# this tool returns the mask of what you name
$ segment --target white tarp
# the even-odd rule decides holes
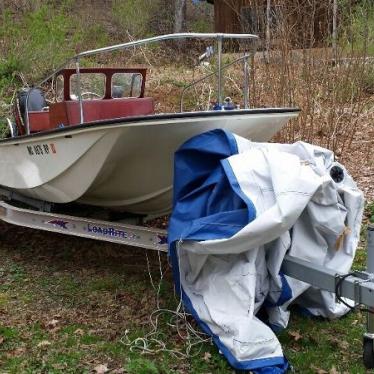
[[[175,163],[174,206],[169,232],[170,251],[176,285],[181,293],[185,305],[205,331],[211,335],[218,347],[233,367],[260,373],[282,373],[288,366],[280,345],[272,329],[287,326],[289,315],[287,308],[294,301],[314,315],[335,318],[347,312],[345,305],[335,303],[335,295],[311,287],[307,284],[284,275],[280,271],[283,258],[287,254],[343,272],[350,270],[357,246],[363,209],[363,196],[342,165],[336,163],[331,151],[302,142],[290,145],[252,142],[221,130],[216,130],[198,136],[185,143],[176,154]],[[264,307],[269,317],[268,325],[255,316]]]

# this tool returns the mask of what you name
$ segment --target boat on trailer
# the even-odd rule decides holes
[[[15,122],[9,121],[12,136],[0,141],[0,156],[1,160],[0,186],[27,198],[60,204],[75,202],[137,214],[156,216],[170,212],[172,204],[173,154],[180,145],[193,136],[217,128],[221,128],[255,141],[267,141],[291,119],[299,114],[299,108],[249,108],[247,81],[244,88],[244,108],[239,109],[230,102],[224,103],[222,96],[223,72],[225,68],[222,64],[222,42],[226,39],[248,39],[254,42],[257,37],[250,34],[194,34],[186,33],[165,35],[79,53],[35,87],[20,91],[14,108]],[[81,68],[80,59],[101,53],[127,49],[157,41],[201,38],[217,41],[218,67],[218,97],[213,110],[185,112],[181,103],[181,113],[155,113],[155,100],[145,94],[147,68]],[[40,87],[54,81],[55,98],[48,106]],[[242,62],[248,78],[250,54],[246,53],[234,62]],[[75,62],[75,68],[66,68],[70,62]]]
[[[66,207],[73,203],[82,203],[86,206],[107,208],[146,216],[162,214],[171,211],[173,155],[182,143],[193,136],[219,127],[254,141],[267,141],[290,119],[296,117],[300,111],[296,108],[249,108],[248,81],[244,85],[244,109],[233,109],[231,103],[226,107],[222,99],[222,72],[226,66],[221,65],[222,41],[227,38],[256,39],[255,35],[239,34],[172,34],[118,45],[78,54],[72,59],[76,64],[76,69],[69,69],[64,65],[37,86],[23,91],[18,95],[14,108],[15,122],[8,120],[10,137],[0,140],[0,220],[25,227],[167,252],[167,231],[113,220],[102,220],[79,214],[62,214],[57,207]],[[86,56],[134,47],[156,41],[183,38],[204,38],[217,40],[218,62],[218,95],[214,110],[186,112],[181,109],[180,113],[156,114],[154,99],[145,95],[146,68],[103,68],[89,69],[80,67],[80,59]],[[374,368],[374,281],[374,226],[368,225],[368,270],[347,274],[288,255],[283,259],[282,270],[284,274],[330,292],[339,292],[341,296],[368,306],[367,329],[363,337],[363,357],[366,368]],[[55,83],[56,100],[48,105],[39,87],[52,79]],[[234,62],[242,61],[246,74],[250,55],[245,54]],[[188,88],[213,74],[209,74],[192,83]],[[94,76],[93,85],[88,84],[85,79]],[[100,76],[103,88],[99,88]],[[58,81],[63,83],[59,90]]]

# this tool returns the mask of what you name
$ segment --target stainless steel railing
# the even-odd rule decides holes
[[[243,86],[244,105],[245,109],[249,108],[248,82],[248,60],[251,56],[250,54],[246,54],[242,56],[227,64],[226,64],[217,70],[207,74],[191,83],[183,88],[180,99],[180,112],[183,112],[184,108],[183,103],[185,94],[187,90],[193,87],[199,83],[215,75],[220,71],[222,71],[235,64],[239,62],[244,61],[244,88]]]
[[[68,60],[54,71],[36,86],[41,86],[56,75],[71,62],[75,62],[78,84],[80,81],[80,59],[98,54],[122,50],[147,44],[157,42],[169,40],[190,39],[211,39],[216,40],[217,44],[218,62],[218,69],[217,100],[220,105],[222,102],[222,71],[221,67],[222,61],[222,42],[226,39],[244,39],[256,41],[259,39],[257,35],[251,34],[236,34],[214,33],[177,33],[173,34],[168,34],[139,40],[86,51],[79,53]],[[84,123],[84,118],[83,105],[80,87],[78,90],[80,113],[80,123]],[[26,97],[26,134],[30,133],[29,123],[28,108],[29,91]]]

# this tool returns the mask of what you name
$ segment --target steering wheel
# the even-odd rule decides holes
[[[83,93],[82,91],[81,96],[83,100],[84,96],[91,96],[96,97],[101,99],[102,97],[102,96],[94,92],[88,91],[84,92]],[[92,101],[92,98],[91,99]]]

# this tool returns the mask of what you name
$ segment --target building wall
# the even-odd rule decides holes
[[[236,33],[242,32],[242,29],[240,19],[240,11],[243,5],[249,1],[243,0],[215,0],[214,3],[215,25],[215,32]]]
[[[271,27],[277,28],[277,19],[282,18],[293,31],[292,44],[296,47],[303,45],[308,47],[319,46],[324,44],[330,34],[332,20],[331,19],[331,10],[328,6],[332,3],[328,0],[271,0]],[[214,6],[215,32],[236,33],[247,32],[259,34],[262,39],[265,39],[266,17],[266,0],[214,0]]]

